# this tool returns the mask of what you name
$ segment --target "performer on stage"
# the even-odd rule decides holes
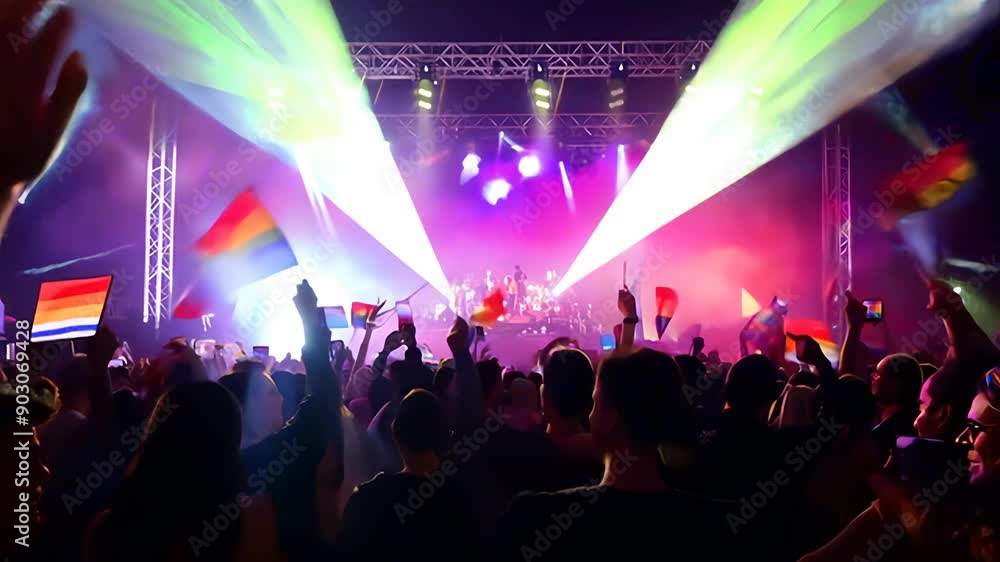
[[[526,292],[527,291],[526,282],[527,277],[519,265],[515,265],[515,270],[512,279],[513,280],[512,293],[514,296],[514,309],[519,315],[523,315],[525,312],[524,308]]]

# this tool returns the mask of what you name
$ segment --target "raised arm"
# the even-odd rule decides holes
[[[848,290],[845,294],[847,301],[845,308],[845,313],[848,329],[840,355],[839,374],[850,374],[864,378],[866,371],[866,350],[864,345],[861,341],[861,333],[867,317],[867,307]]]
[[[91,406],[90,418],[94,420],[100,429],[110,429],[114,413],[113,410],[111,385],[108,365],[118,347],[118,341],[116,335],[107,327],[101,326],[91,341],[90,348],[87,353],[89,368],[88,393]]]
[[[966,362],[981,365],[985,368],[1000,361],[1000,352],[987,335],[976,322],[966,307],[960,295],[954,292],[953,287],[941,281],[936,280],[929,282],[929,302],[928,309],[936,313],[942,320],[946,329],[949,343],[948,362]]]
[[[446,402],[449,408],[449,416],[458,435],[468,435],[478,427],[482,421],[485,409],[481,383],[477,374],[473,356],[468,348],[469,324],[462,318],[457,316],[455,322],[447,338],[448,345],[454,358],[456,373],[450,384],[450,397]]]
[[[73,52],[60,69],[55,88],[50,97],[46,96],[46,84],[55,67],[57,58],[69,40],[73,25],[72,12],[66,7],[60,7],[39,31],[26,38],[22,32],[25,23],[34,20],[45,3],[34,0],[8,0],[0,13],[0,35],[10,39],[10,48],[0,49],[0,75],[3,83],[19,85],[0,89],[0,153],[4,156],[0,168],[0,235],[4,232],[15,204],[26,184],[43,172],[68,123],[87,84],[87,77],[81,54]]]
[[[619,310],[623,316],[621,340],[619,344],[619,349],[627,351],[633,348],[636,328],[638,321],[636,301],[634,297],[626,286],[618,291],[618,306]]]

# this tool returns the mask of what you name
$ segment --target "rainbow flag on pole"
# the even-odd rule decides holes
[[[31,341],[39,342],[90,337],[96,333],[105,306],[112,281],[112,275],[93,278],[46,282],[41,284],[32,327]]]
[[[291,247],[270,213],[262,204],[252,189],[246,189],[235,198],[206,233],[196,242],[194,249],[202,258],[204,270],[198,282],[183,295],[175,307],[175,318],[197,318],[207,313],[215,293],[230,297],[241,287],[297,265],[297,260]]]

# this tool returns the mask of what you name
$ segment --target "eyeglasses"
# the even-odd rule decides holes
[[[959,437],[957,441],[961,444],[965,444],[969,445],[973,444],[980,434],[995,428],[1000,427],[1000,425],[984,425],[974,420],[967,420],[967,428]]]

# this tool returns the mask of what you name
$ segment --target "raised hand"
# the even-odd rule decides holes
[[[74,23],[71,11],[65,6],[58,8],[45,25],[32,34],[26,34],[26,27],[37,15],[45,3],[39,0],[7,0],[0,9],[0,33],[9,43],[9,48],[0,49],[0,75],[7,87],[0,89],[0,154],[5,155],[0,170],[0,188],[5,196],[12,195],[42,172],[61,137],[86,86],[88,79],[81,54],[75,52],[62,64],[52,96],[46,97],[46,84],[57,64],[57,59],[68,42]]]
[[[98,329],[95,335],[91,339],[91,346],[88,352],[88,357],[93,364],[101,369],[105,369],[113,357],[120,344],[118,338],[112,330],[106,326],[102,325]]]
[[[820,365],[828,361],[817,341],[808,335],[798,335],[787,332],[787,336],[795,342],[796,356],[798,360],[811,365]]]
[[[376,326],[376,319],[380,316],[380,312],[386,303],[387,301],[384,300],[376,304],[376,305],[368,314],[366,326],[368,330],[373,330]]]
[[[401,347],[405,342],[405,337],[403,333],[399,331],[393,331],[386,337],[382,351],[387,354]]]
[[[946,316],[950,313],[963,308],[963,303],[961,297],[954,291],[954,287],[944,281],[938,280],[930,280],[928,283],[929,297],[928,310],[932,311],[942,316]]]
[[[457,350],[468,352],[469,332],[470,329],[468,324],[461,316],[456,316],[456,319],[447,337],[447,343],[450,349],[453,353],[457,353]]]
[[[845,295],[847,299],[847,303],[845,306],[845,315],[849,326],[855,328],[861,328],[867,319],[867,307],[849,291],[846,291]]]
[[[637,317],[637,310],[635,296],[626,287],[618,291],[618,309],[625,318],[633,318]]]

